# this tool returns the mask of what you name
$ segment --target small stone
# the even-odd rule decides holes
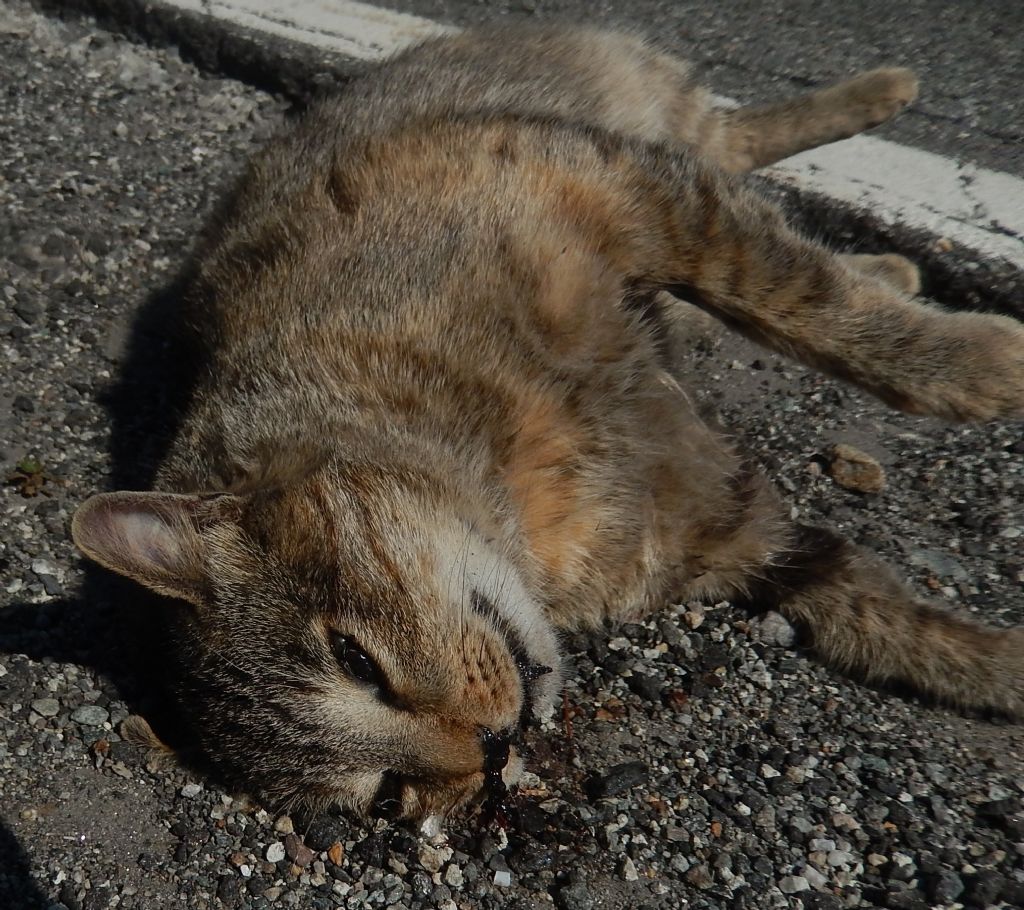
[[[225,875],[220,878],[217,889],[217,897],[224,905],[233,906],[238,902],[240,889],[238,880],[233,876],[229,875]]]
[[[595,900],[583,882],[576,882],[561,889],[557,896],[557,903],[561,910],[592,910],[595,906]]]
[[[60,711],[60,705],[57,699],[53,698],[42,698],[36,700],[31,703],[31,707],[35,712],[43,717],[53,717]]]
[[[833,850],[828,853],[827,860],[827,864],[831,867],[843,868],[849,866],[853,860],[853,855],[849,851],[839,850]]]
[[[593,798],[602,798],[616,795],[627,791],[648,780],[649,772],[645,763],[638,761],[632,761],[613,766],[607,770],[603,776],[590,777],[585,786],[588,794]]]
[[[43,574],[38,576],[46,594],[50,596],[59,596],[64,593],[61,584],[55,576]]]
[[[12,308],[17,315],[26,323],[31,325],[39,321],[46,311],[40,302],[33,300],[20,300],[15,302]]]
[[[335,866],[340,866],[344,858],[344,849],[342,844],[336,841],[326,851],[328,858]]]
[[[692,611],[687,611],[683,614],[683,618],[687,625],[691,630],[695,630],[703,624],[705,618],[703,613]]]
[[[833,480],[842,487],[858,492],[877,493],[882,491],[886,484],[886,476],[883,468],[876,459],[864,452],[849,445],[840,444],[833,447],[829,468]]]
[[[795,642],[796,634],[794,627],[782,614],[774,611],[769,611],[755,621],[751,622],[751,630],[757,640],[765,644],[786,648],[791,648]]]
[[[182,797],[188,799],[194,799],[202,792],[203,786],[198,783],[190,783],[183,786],[181,792]]]
[[[456,889],[462,889],[464,882],[464,875],[462,869],[458,866],[454,864],[450,864],[446,869],[444,877],[444,882],[450,887]]]
[[[348,822],[339,814],[332,812],[326,812],[319,815],[309,824],[304,833],[304,842],[313,849],[318,852],[326,850],[336,842],[344,842],[350,837],[350,828]],[[280,831],[281,835],[292,832]]]
[[[496,886],[501,887],[509,887],[511,884],[511,873],[506,870],[499,870],[494,873],[493,881]]]
[[[809,889],[810,885],[807,879],[801,875],[796,876],[786,876],[778,882],[779,889],[785,894],[795,894]]]
[[[287,815],[282,815],[275,821],[274,828],[275,832],[282,835],[287,835],[294,832],[294,825],[292,819]]]
[[[714,881],[710,869],[707,864],[702,863],[692,867],[686,872],[685,877],[686,881],[698,888],[704,890],[710,889],[713,885]]]
[[[907,557],[910,564],[924,569],[940,578],[950,578],[956,581],[967,581],[969,576],[963,566],[952,557],[938,550],[919,548],[909,552]]]
[[[42,558],[38,558],[32,561],[31,566],[32,572],[38,576],[48,575],[55,576],[59,573],[54,564],[48,560]]]
[[[1003,875],[993,870],[985,870],[976,874],[966,886],[963,903],[970,907],[987,907],[996,903],[1006,881]]]
[[[799,898],[803,906],[804,910],[841,910],[845,906],[839,897],[829,893],[825,893],[809,891],[800,893]]]
[[[646,700],[651,701],[657,701],[660,697],[662,685],[662,680],[655,676],[642,673],[634,672],[632,676],[627,679],[627,684],[632,691]]]
[[[624,880],[629,882],[636,881],[640,878],[634,862],[631,858],[627,856],[623,860],[621,868],[621,874]]]
[[[265,853],[265,857],[268,862],[275,864],[281,861],[285,858],[286,852],[285,845],[280,841],[272,843],[268,846]]]
[[[807,865],[803,871],[802,875],[810,887],[816,890],[822,890],[826,888],[828,882],[828,878],[811,865]]]
[[[938,904],[945,904],[955,902],[964,891],[965,886],[959,875],[951,870],[942,870],[934,876],[928,879],[926,883],[926,892],[929,899]]]
[[[85,705],[75,710],[71,715],[72,720],[84,726],[91,726],[96,727],[101,726],[109,720],[109,713],[105,708],[95,705]]]
[[[428,843],[424,843],[420,845],[418,853],[418,859],[422,867],[427,871],[433,873],[438,873],[445,863],[451,859],[453,852],[450,848],[442,845],[436,846]]]
[[[314,851],[304,844],[301,838],[295,833],[291,833],[285,836],[284,845],[286,854],[298,867],[303,868],[310,864],[317,854]]]

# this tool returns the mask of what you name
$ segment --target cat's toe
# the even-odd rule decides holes
[[[877,125],[889,119],[917,98],[919,84],[917,76],[910,69],[893,67],[876,69],[857,76],[842,86],[849,108],[858,110],[866,127]]]

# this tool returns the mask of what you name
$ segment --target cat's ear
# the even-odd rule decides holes
[[[207,586],[204,531],[226,518],[236,497],[219,495],[213,496],[187,495],[156,492],[116,492],[96,495],[87,500],[75,513],[71,529],[75,544],[89,557],[110,570],[133,579],[161,594],[184,599],[198,605],[203,602],[203,593]]]

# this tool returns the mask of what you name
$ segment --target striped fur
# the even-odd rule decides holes
[[[916,269],[900,257],[838,256],[800,235],[735,174],[882,122],[915,97],[916,81],[907,70],[883,69],[793,101],[724,113],[713,110],[685,65],[624,34],[515,27],[438,39],[395,59],[309,111],[299,125],[257,155],[206,231],[183,316],[205,349],[205,364],[184,423],[162,467],[157,492],[103,494],[76,514],[74,538],[94,560],[188,604],[181,610],[182,698],[195,722],[197,744],[225,777],[277,803],[344,804],[365,812],[382,802],[408,816],[439,817],[496,783],[496,760],[512,782],[520,765],[508,743],[522,718],[550,703],[558,687],[555,629],[643,615],[674,597],[750,597],[801,622],[824,660],[870,680],[904,682],[952,704],[1021,713],[1024,701],[1020,632],[1000,634],[923,605],[874,558],[827,532],[796,528],[764,477],[693,406],[665,340],[682,296],[751,338],[868,389],[896,407],[955,420],[1024,416],[1024,330],[1008,318],[940,311],[914,300]]]

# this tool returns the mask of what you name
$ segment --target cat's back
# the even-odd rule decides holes
[[[331,180],[340,168],[369,145],[397,135],[426,130],[438,122],[492,118],[551,121],[656,139],[697,139],[708,107],[706,93],[693,82],[687,65],[652,48],[643,38],[591,28],[516,25],[481,28],[428,40],[350,81],[343,90],[315,102],[303,117],[257,155],[211,224],[206,247],[209,256],[241,239],[243,252],[254,245],[264,254],[287,238],[303,242],[322,229],[320,222],[346,207],[345,193],[358,192],[359,186],[343,187]]]

